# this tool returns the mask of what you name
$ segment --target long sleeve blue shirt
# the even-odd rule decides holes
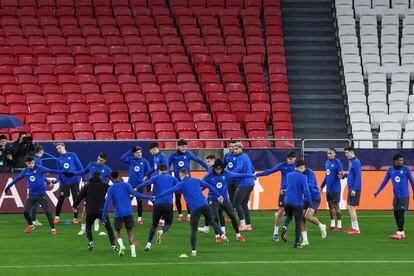
[[[237,166],[237,160],[236,155],[230,152],[229,152],[227,153],[226,153],[223,159],[223,163],[225,167],[228,171],[233,171]]]
[[[83,169],[84,168],[76,154],[72,152],[65,152],[67,153],[61,155],[57,160],[57,166],[59,170],[61,170],[74,173],[75,172]],[[63,185],[68,185],[76,183],[79,183],[79,178],[78,176],[74,176],[69,178],[64,176],[65,175],[59,175],[58,179],[56,180],[59,182]],[[82,180],[86,182],[86,177],[82,174]]]
[[[320,195],[320,193],[317,184],[316,176],[313,170],[308,168],[308,169],[305,170],[303,174],[307,177],[310,195],[312,200],[317,200],[321,198]]]
[[[159,175],[158,170],[158,168],[160,164],[165,164],[163,165],[168,166],[168,160],[167,156],[163,153],[162,152],[158,152],[157,154],[153,156],[153,158],[154,168],[152,169],[151,170],[150,174],[153,174],[153,172],[155,176]],[[167,172],[169,173],[169,168],[167,168]]]
[[[343,168],[342,163],[337,159],[333,159],[335,160],[327,160],[325,164],[325,177],[321,185],[321,189],[327,186],[327,192],[340,192],[341,190],[341,180],[339,176],[337,175],[341,172],[343,172]]]
[[[150,177],[151,169],[149,162],[146,159],[142,158],[135,158],[132,151],[129,151],[127,152],[121,156],[120,160],[124,162],[125,163],[129,164],[129,176],[128,183],[130,183],[133,188],[143,183],[144,176],[145,177]]]
[[[299,206],[303,206],[303,201],[312,202],[307,178],[304,174],[294,171],[287,175],[287,184],[284,201],[285,206],[288,205]]]
[[[232,172],[237,173],[255,174],[255,169],[248,155],[244,153],[240,153],[242,154],[236,155],[236,166],[233,170]],[[240,178],[242,179],[238,179],[238,185],[239,187],[243,187],[254,186],[254,180],[251,178]]]
[[[42,162],[41,157],[39,157],[35,155],[34,157],[35,165],[38,166],[43,166]],[[48,185],[49,183],[50,185],[51,181],[45,177],[45,181]]]
[[[223,173],[222,174],[218,175],[213,172],[208,173],[205,177],[204,175],[203,181],[204,181],[209,184],[216,188],[219,193],[224,199],[224,201],[228,201],[229,198],[228,193],[228,187],[229,181],[234,179],[241,178],[252,178],[253,174],[234,173],[226,170],[225,169]],[[211,190],[209,190],[208,196],[208,200],[211,201],[218,201],[218,196]]]
[[[74,171],[74,175],[84,175],[88,173],[90,178],[93,177],[93,176],[95,172],[99,172],[101,175],[103,181],[105,182],[106,179],[110,180],[112,171],[106,164],[98,164],[96,161],[88,163],[87,167],[82,170],[75,172]]]
[[[172,153],[169,158],[167,167],[170,168],[172,164],[173,165],[173,169],[174,175],[178,180],[181,180],[179,174],[180,169],[185,168],[186,168],[190,175],[191,176],[190,170],[190,166],[191,160],[192,160],[198,163],[202,166],[208,171],[208,167],[206,163],[201,159],[196,156],[196,155],[189,151],[187,151],[184,153],[177,151],[173,153]]]
[[[286,188],[286,178],[289,173],[294,171],[295,169],[295,164],[287,164],[289,163],[285,161],[278,164],[274,167],[270,169],[266,170],[261,173],[257,174],[258,178],[260,176],[267,176],[274,173],[279,172],[281,172],[281,185],[280,189],[283,190],[287,189]]]
[[[131,200],[129,196],[132,195],[136,197],[151,200],[152,197],[139,193],[133,190],[130,184],[125,182],[115,182],[108,190],[106,196],[106,200],[104,205],[102,217],[103,221],[107,221],[108,210],[112,202],[114,209],[114,216],[119,217],[132,216],[133,212],[131,204]]]
[[[347,176],[348,180],[347,183],[349,192],[350,191],[360,191],[362,187],[361,188],[362,183],[361,168],[361,164],[358,158],[355,158],[350,161],[350,163]]]
[[[29,191],[29,195],[38,196],[46,194],[45,180],[44,173],[60,174],[64,172],[61,170],[57,170],[51,169],[44,167],[35,165],[33,169],[26,168],[9,183],[6,187],[10,187],[14,185],[19,181],[24,178],[26,179],[27,187]]]
[[[202,188],[207,188],[214,193],[219,197],[220,195],[218,191],[211,185],[201,180],[194,178],[188,177],[183,179],[179,184],[174,187],[163,192],[159,196],[161,197],[179,190],[181,191],[188,206],[191,212],[203,206],[208,205],[208,203],[202,192]]]
[[[173,194],[168,194],[164,196],[160,197],[158,196],[166,190],[173,188],[175,186],[179,183],[177,179],[167,173],[163,173],[153,177],[147,181],[138,186],[139,189],[144,188],[154,183],[153,194],[156,198],[154,203],[157,204],[173,204]]]
[[[394,197],[398,199],[400,198],[409,197],[408,181],[410,182],[413,193],[414,193],[414,180],[412,174],[410,170],[406,165],[402,167],[393,167],[389,168],[379,188],[378,189],[377,194],[379,194],[385,187],[388,183],[391,178],[391,180],[393,185],[393,189]]]

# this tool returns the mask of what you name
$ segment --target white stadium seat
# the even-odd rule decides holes
[[[386,104],[386,94],[378,93],[374,93],[369,95],[368,96],[368,104],[370,105],[374,103],[381,103]]]
[[[408,122],[405,126],[405,130],[408,131],[414,131],[414,121],[410,121],[412,122]]]
[[[360,30],[360,35],[361,37],[366,36],[373,36],[377,37],[378,35],[378,31],[376,26],[362,26]]]
[[[368,115],[367,114],[363,114],[353,113],[354,114],[350,114],[350,119],[351,125],[355,123],[370,123],[370,119]]]
[[[341,53],[343,56],[346,55],[359,55],[359,50],[357,46],[356,45],[352,45],[348,44],[341,47]]]
[[[367,132],[363,131],[365,132],[357,132],[353,133],[353,138],[355,147],[357,148],[372,149],[373,147],[373,141],[358,141],[358,139],[367,140],[373,139],[372,138],[372,134],[371,132]]]
[[[381,37],[381,46],[392,45],[396,45],[394,46],[398,47],[398,38],[393,36],[383,36],[385,37]]]
[[[375,26],[376,29],[378,23],[377,21],[377,17],[374,15],[365,15],[360,17],[360,23],[361,29],[364,26]]]
[[[351,114],[353,113],[368,114],[367,111],[367,105],[365,104],[359,103],[355,103],[348,106],[349,108],[349,113]]]
[[[388,100],[389,104],[394,103],[402,103],[406,105],[407,105],[409,97],[408,93],[402,92],[393,92],[395,93],[390,93],[388,96]]]
[[[408,113],[406,117],[406,123],[413,122],[414,122],[414,113]]]
[[[362,74],[362,69],[360,65],[354,64],[344,64],[344,72],[345,74],[352,73],[358,73]]]
[[[351,27],[355,28],[355,18],[354,20],[353,16],[341,16],[337,18],[337,20],[338,26],[343,27]]]
[[[342,7],[338,9],[336,9],[336,13],[338,17],[351,16],[353,17],[354,15],[354,9],[353,11],[352,6],[348,6],[350,7]]]
[[[358,83],[354,82],[356,83],[348,83],[346,87],[346,88],[347,93],[353,92],[357,92],[363,94],[364,94],[365,90],[365,87],[363,83]]]
[[[406,149],[414,149],[414,131],[406,131],[403,136],[403,139],[410,140],[412,141],[404,141],[403,144],[403,148]]]
[[[361,39],[361,45],[367,45],[371,44],[376,46],[377,48],[378,46],[378,37],[376,36],[362,36]]]
[[[385,10],[391,7],[390,6],[389,0],[373,0],[372,2],[373,6],[373,9],[375,9],[377,13],[382,14],[384,10]]]
[[[349,73],[345,75],[345,82],[346,84],[353,83],[359,83],[363,84],[363,78],[361,74],[357,73]]]
[[[409,73],[401,72],[397,72],[399,73],[394,73],[391,78],[391,82],[392,84],[397,83],[403,83],[408,85],[410,81],[410,77]]]
[[[399,142],[399,141],[380,141],[382,140],[392,140],[401,139],[400,133],[398,132],[394,132],[388,131],[390,132],[379,132],[379,136],[377,137],[381,140],[378,142],[378,148],[381,149],[394,149],[398,148]]]
[[[382,22],[381,20],[382,27],[387,26],[394,26],[399,27],[399,18],[397,16],[387,15],[382,17]]]
[[[352,126],[352,130],[353,134],[355,132],[371,132],[371,125],[368,123],[354,123]]]
[[[358,41],[356,36],[344,36],[340,37],[340,40],[341,46],[344,45],[349,44],[357,46],[358,45]]]
[[[399,83],[392,83],[391,86],[391,93],[400,92],[406,92],[408,95],[409,89],[409,83],[403,83],[397,82]]]
[[[370,85],[369,83],[368,90],[370,95],[376,93],[386,94],[387,92],[387,87],[386,83],[371,83]]]
[[[348,36],[355,36],[356,38],[356,29],[354,27],[350,26],[346,26],[338,30],[339,37]]]
[[[356,92],[354,93],[347,93],[348,102],[349,104],[356,103],[361,103],[366,104],[366,96],[362,93]]]

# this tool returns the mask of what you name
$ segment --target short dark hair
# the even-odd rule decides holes
[[[335,152],[336,154],[337,152],[335,148],[334,148],[330,148],[327,150]]]
[[[215,160],[216,159],[215,155],[209,155],[205,158],[208,159],[214,159]]]
[[[26,156],[25,155],[24,161],[26,162],[30,162],[34,161],[34,157],[30,155]]]
[[[157,169],[160,171],[167,171],[167,165],[162,163],[163,164],[159,164]]]
[[[40,151],[45,149],[44,148],[43,146],[36,146],[34,151],[35,151],[36,154],[40,152]]]
[[[302,166],[306,166],[306,164],[304,160],[298,160],[295,162],[295,166],[297,167]]]
[[[58,146],[64,146],[65,148],[65,143],[61,142],[59,142],[55,143],[56,148]]]
[[[97,156],[103,159],[107,160],[107,154],[103,152],[102,152]]]
[[[7,137],[4,135],[0,135],[0,140],[4,140],[3,139],[7,140]]]
[[[183,146],[188,144],[186,140],[182,139],[180,139],[179,141],[178,139],[177,145],[179,146]]]
[[[138,151],[142,151],[142,148],[139,146],[135,146],[133,149],[133,153],[137,152]]]
[[[295,158],[296,156],[296,152],[294,151],[289,151],[287,157],[290,158]]]
[[[101,178],[102,176],[100,172],[94,172],[93,177],[94,178],[102,179]]]
[[[113,171],[111,174],[111,179],[115,179],[119,178],[119,174],[120,175],[118,171]]]
[[[225,169],[223,168],[225,167],[224,164],[221,159],[216,159],[214,165],[213,164],[214,169],[219,168]]]
[[[354,151],[354,147],[352,146],[348,146],[344,148],[344,151]]]
[[[188,174],[188,170],[185,168],[181,168],[179,172],[181,174],[186,174],[187,175]]]
[[[159,144],[156,142],[151,142],[150,144],[149,142],[148,149],[159,148]]]
[[[396,154],[393,156],[393,160],[395,161],[399,159],[399,158],[403,158],[405,157],[401,154]]]

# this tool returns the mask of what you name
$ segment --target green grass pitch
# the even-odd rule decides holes
[[[174,222],[169,232],[165,234],[161,245],[154,243],[150,252],[143,252],[150,223],[150,213],[144,213],[144,225],[135,226],[136,240],[141,244],[137,248],[137,258],[131,258],[128,246],[124,257],[119,257],[111,251],[106,236],[99,236],[94,231],[95,247],[91,253],[87,249],[86,237],[77,235],[81,225],[64,225],[64,221],[71,218],[71,214],[62,214],[61,223],[57,226],[58,234],[52,237],[43,212],[39,214],[39,220],[45,224],[29,234],[24,234],[25,223],[23,215],[0,215],[0,275],[142,275],[312,275],[412,275],[414,268],[414,215],[407,213],[406,218],[406,229],[407,239],[398,242],[387,237],[396,230],[392,211],[362,211],[358,213],[362,234],[358,236],[351,236],[341,232],[329,232],[327,240],[321,240],[318,228],[311,224],[309,234],[310,246],[298,251],[292,248],[293,225],[290,226],[288,243],[272,241],[273,225],[273,211],[257,211],[252,213],[253,232],[242,232],[248,242],[242,244],[237,242],[231,225],[227,222],[227,229],[230,245],[216,244],[212,230],[209,234],[198,233],[198,257],[178,258],[183,253],[190,255],[189,222]],[[322,211],[317,214],[324,223],[329,223],[328,212]],[[344,212],[343,227],[349,227],[349,216]],[[128,244],[124,231],[124,243]],[[205,222],[202,218],[200,225]]]

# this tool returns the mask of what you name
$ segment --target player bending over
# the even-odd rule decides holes
[[[393,156],[394,166],[389,168],[380,186],[373,196],[377,197],[381,191],[385,188],[391,178],[393,186],[393,192],[394,196],[393,201],[393,206],[394,214],[397,226],[397,230],[396,234],[390,236],[391,238],[399,240],[406,238],[404,230],[404,224],[405,220],[404,216],[405,212],[409,210],[409,195],[408,180],[410,183],[414,195],[414,180],[412,174],[410,170],[407,166],[404,166],[404,158],[401,154],[397,154]]]
[[[172,188],[165,191],[160,194],[159,197],[174,193],[176,191],[180,190],[184,197],[192,214],[190,222],[191,228],[191,243],[192,251],[191,256],[196,256],[197,254],[196,248],[197,232],[197,228],[201,215],[203,215],[210,225],[214,228],[216,233],[219,233],[221,239],[224,243],[228,243],[228,240],[225,234],[221,231],[220,227],[217,223],[213,221],[211,210],[206,199],[202,193],[201,187],[208,188],[210,192],[212,191],[217,197],[218,202],[223,203],[224,199],[214,187],[207,183],[198,179],[190,177],[188,172],[186,168],[182,168],[180,171],[180,178],[182,181],[177,185]]]
[[[102,214],[102,221],[105,222],[108,220],[108,211],[111,201],[114,208],[114,225],[117,241],[119,245],[119,256],[123,256],[125,249],[122,238],[121,233],[122,226],[125,225],[126,228],[131,250],[131,257],[136,257],[135,240],[133,231],[134,225],[133,211],[132,209],[130,195],[149,200],[153,200],[156,198],[142,194],[141,194],[133,190],[130,184],[122,181],[118,172],[112,172],[111,176],[113,184],[107,191],[106,198]]]
[[[287,228],[291,221],[294,216],[295,220],[295,235],[294,248],[303,248],[303,246],[299,244],[299,241],[301,233],[301,225],[303,214],[303,206],[304,198],[306,202],[312,202],[308,184],[307,177],[302,173],[305,171],[306,163],[302,160],[297,160],[296,163],[296,170],[287,175],[286,182],[286,187],[284,201],[284,205],[286,214],[286,218],[281,232],[282,240],[287,241]]]
[[[36,204],[40,204],[44,210],[50,226],[52,235],[56,233],[55,225],[53,221],[52,215],[49,209],[48,200],[46,193],[45,183],[46,181],[44,175],[46,173],[61,174],[64,172],[61,170],[55,170],[40,166],[36,165],[33,156],[26,156],[25,159],[26,168],[9,183],[5,189],[5,193],[8,194],[10,188],[22,179],[25,178],[26,180],[28,191],[28,197],[25,203],[24,211],[24,215],[28,225],[24,232],[25,233],[29,233],[36,228],[34,224],[30,213],[32,209]]]

